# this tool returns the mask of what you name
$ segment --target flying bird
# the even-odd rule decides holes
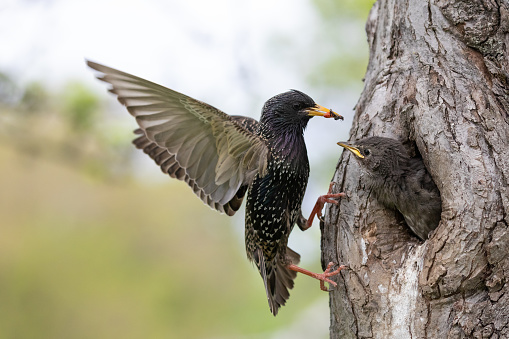
[[[138,136],[132,143],[151,157],[163,171],[172,177],[186,182],[200,199],[212,208],[231,216],[235,214],[247,194],[245,222],[245,244],[248,258],[255,263],[263,279],[271,312],[275,315],[289,297],[289,291],[293,286],[297,271],[320,280],[320,285],[325,291],[324,282],[336,285],[329,277],[338,274],[344,265],[333,271],[331,262],[326,271],[320,274],[310,272],[297,266],[300,256],[287,246],[289,235],[296,223],[303,230],[310,228],[314,215],[321,215],[321,209],[326,202],[336,203],[342,193],[334,194],[329,193],[320,197],[308,221],[302,214],[301,206],[309,175],[309,165],[303,133],[310,119],[315,116],[343,120],[342,116],[317,104],[307,95],[297,90],[293,90],[274,96],[264,104],[260,121],[247,117],[227,114],[207,104],[180,93],[135,76],[91,61],[86,61],[89,67],[99,72],[98,78],[111,85],[110,90],[136,119],[139,127],[135,132]]]
[[[394,139],[382,137],[371,137],[348,143],[344,142],[338,142],[339,145],[349,150],[354,154],[357,161],[368,175],[363,180],[367,188],[372,190],[379,201],[386,207],[396,209],[402,214],[409,228],[422,240],[426,240],[430,232],[438,226],[441,218],[441,200],[440,193],[431,176],[424,165],[422,158],[418,157],[411,158],[401,142]]]

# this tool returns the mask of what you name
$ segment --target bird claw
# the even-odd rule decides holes
[[[326,202],[327,203],[338,205],[339,205],[339,201],[331,199],[332,198],[339,198],[344,196],[346,194],[342,193],[332,194],[328,193],[328,194],[320,196],[318,199],[317,204],[320,208],[318,209],[317,214],[319,220],[323,221],[322,209]]]
[[[328,278],[338,274],[342,270],[349,267],[343,265],[338,267],[336,270],[331,272],[331,269],[334,264],[332,261],[328,265],[326,270],[322,274],[312,272],[297,266],[293,264],[288,264],[287,268],[294,271],[302,273],[316,279],[320,280],[320,286],[321,290],[326,291],[331,291],[325,286],[325,282],[329,283],[329,285],[333,286],[337,286],[337,283]]]
[[[329,203],[338,205],[340,203],[336,200],[332,200],[334,199],[345,196],[345,193],[340,193],[332,194],[332,189],[336,182],[330,182],[329,189],[327,194],[319,196],[312,211],[310,216],[306,222],[304,226],[299,226],[301,230],[305,230],[311,227],[314,217],[317,216],[320,221],[324,222],[322,212],[323,206],[324,208],[325,203]]]
[[[329,190],[328,190],[327,194],[331,194],[332,193],[332,189],[336,184],[336,182],[332,181],[331,181],[329,186]]]
[[[328,282],[330,286],[331,285],[335,287],[337,286],[337,283],[327,278],[339,274],[340,271],[346,268],[348,268],[348,266],[343,265],[339,266],[336,270],[331,272],[331,269],[334,264],[335,263],[331,262],[328,265],[326,270],[321,274],[317,274],[316,278],[320,280],[320,288],[322,291],[329,292],[332,290],[330,288],[325,287],[325,282]]]

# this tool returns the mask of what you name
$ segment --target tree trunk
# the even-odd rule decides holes
[[[399,212],[383,208],[363,185],[363,173],[349,151],[342,153],[334,178],[336,192],[345,191],[349,198],[342,199],[339,206],[331,205],[327,210],[322,239],[323,265],[330,261],[349,265],[351,269],[342,271],[336,290],[330,293],[331,321],[330,338],[509,338],[509,115],[509,2],[505,0],[379,0],[371,10],[366,27],[370,50],[370,59],[365,79],[365,87],[356,108],[350,139],[354,140],[369,136],[388,136],[402,140],[411,152],[422,157],[441,193],[443,210],[440,225],[424,243],[412,235]]]

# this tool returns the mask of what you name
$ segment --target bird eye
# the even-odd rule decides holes
[[[293,109],[297,111],[301,109],[301,104],[299,103],[293,103]]]
[[[370,150],[368,149],[367,148],[364,152],[364,153],[366,156],[370,155]]]

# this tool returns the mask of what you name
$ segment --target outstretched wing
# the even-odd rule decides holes
[[[267,165],[268,149],[265,143],[241,123],[239,117],[234,118],[207,104],[172,90],[140,78],[93,62],[87,61],[89,67],[102,73],[98,78],[112,85],[110,92],[116,94],[119,100],[137,120],[142,136],[135,140],[136,147],[143,149],[148,154],[161,166],[162,170],[171,176],[186,181],[203,201],[213,208],[232,216],[238,208],[247,188],[257,173],[264,174]]]

